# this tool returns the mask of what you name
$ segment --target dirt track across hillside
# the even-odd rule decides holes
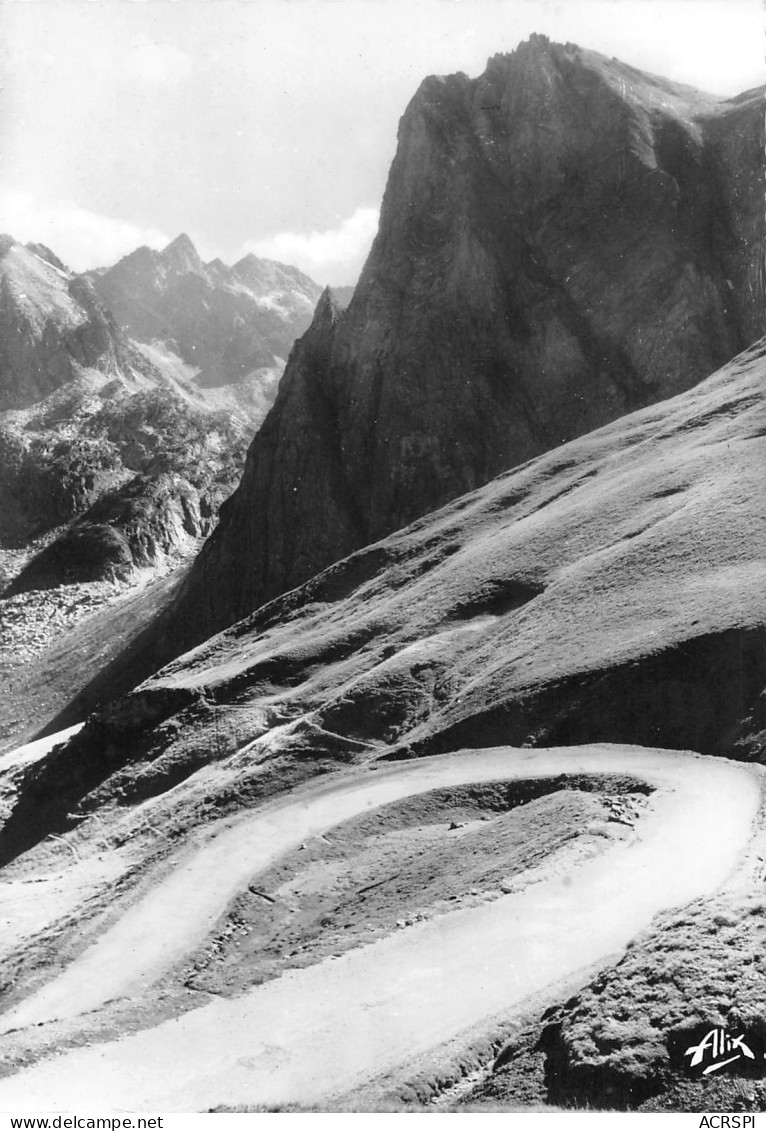
[[[73,1017],[114,998],[138,993],[203,939],[239,889],[287,850],[360,812],[417,793],[449,785],[567,773],[627,773],[656,787],[635,837],[566,874],[481,907],[466,908],[402,930],[378,942],[280,977],[231,1000],[220,1000],[118,1042],[73,1051],[0,1081],[0,1110],[199,1111],[222,1104],[324,1103],[481,1023],[503,1015],[553,981],[615,955],[661,909],[682,904],[725,884],[745,852],[760,801],[759,784],[744,765],[687,754],[608,746],[547,750],[496,749],[466,752],[363,771],[313,785],[211,832],[209,843],[188,856],[60,977],[4,1016],[3,1030],[39,1024],[53,1018]]]

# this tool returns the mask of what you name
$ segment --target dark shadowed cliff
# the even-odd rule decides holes
[[[200,639],[341,558],[505,470],[637,408],[690,388],[762,333],[762,93],[723,100],[665,81],[572,45],[558,46],[537,35],[510,55],[493,57],[482,77],[428,78],[401,120],[397,155],[391,169],[377,237],[350,305],[342,313],[327,293],[311,327],[293,351],[274,407],[251,447],[243,479],[195,567],[169,634],[185,644]]]

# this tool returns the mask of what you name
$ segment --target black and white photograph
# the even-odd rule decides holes
[[[197,1128],[221,1117],[332,1114],[566,1116],[585,1113],[693,1114],[689,1127],[756,1129],[766,1114],[766,13],[761,0],[0,0],[0,1128]]]

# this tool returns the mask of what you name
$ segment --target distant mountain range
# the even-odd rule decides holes
[[[135,565],[151,565],[211,530],[220,504],[239,480],[247,444],[269,408],[293,340],[308,325],[320,288],[295,269],[248,255],[232,269],[217,261],[204,266],[187,236],[177,238],[162,252],[141,248],[111,268],[76,276],[48,248],[3,236],[0,247],[0,547],[18,549],[57,534],[14,580],[12,590],[127,574]]]
[[[235,383],[259,368],[275,366],[286,359],[295,339],[309,327],[321,288],[297,269],[248,254],[231,268],[218,259],[204,265],[188,235],[182,234],[162,251],[140,248],[109,269],[87,273],[94,289],[128,335],[140,343],[161,344],[177,353],[187,365],[198,369],[197,383],[205,387]]]

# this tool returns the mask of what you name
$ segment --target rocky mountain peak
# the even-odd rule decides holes
[[[260,268],[269,261],[257,256],[252,252],[248,252],[234,264],[232,270],[239,273],[243,273],[249,270]]]
[[[167,245],[161,253],[163,262],[179,273],[186,273],[205,274],[205,267],[190,237],[186,234],[182,233]]]
[[[208,273],[220,277],[229,273],[230,269],[223,261],[220,257],[217,257],[205,264]]]
[[[527,39],[520,42],[515,48],[508,52],[500,52],[493,55],[488,59],[485,74],[522,68],[526,70],[544,67],[551,64],[555,59],[558,53],[563,50],[562,45],[552,42],[547,36],[537,33],[532,33]]]
[[[250,252],[235,262],[233,266],[228,269],[235,277],[256,285],[270,284],[275,278],[275,269],[286,270],[286,266],[258,256]]]
[[[229,270],[232,278],[266,294],[274,294],[278,292],[291,292],[295,295],[302,295],[309,299],[312,309],[320,292],[317,283],[296,267],[258,256],[253,253],[248,253],[234,264]]]
[[[333,327],[337,322],[342,312],[342,307],[338,302],[331,288],[327,286],[323,291],[315,310],[312,328],[315,332],[324,329]]]
[[[311,329],[292,354],[274,407],[252,446],[242,484],[222,513],[220,527],[194,568],[179,616],[199,625],[199,639],[309,577],[352,548],[370,543],[513,466],[644,405],[689,389],[766,330],[758,282],[764,239],[760,100],[715,99],[586,50],[533,37],[510,55],[496,56],[477,80],[461,75],[426,79],[403,115],[375,241],[350,307],[341,314],[325,293]]]

